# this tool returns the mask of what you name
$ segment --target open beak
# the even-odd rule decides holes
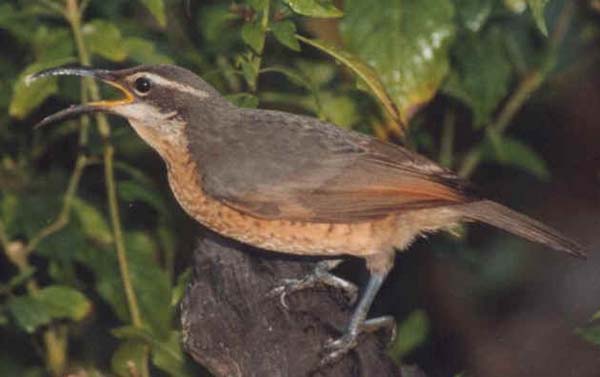
[[[57,67],[38,72],[27,77],[25,81],[27,85],[32,82],[38,79],[51,76],[70,75],[74,76],[89,77],[99,79],[116,88],[125,95],[123,98],[115,100],[106,100],[91,102],[79,105],[73,105],[66,109],[46,117],[35,126],[37,128],[66,119],[80,115],[95,112],[109,112],[116,106],[128,104],[134,102],[135,98],[131,91],[119,83],[117,77],[113,72],[108,70],[94,69],[82,67]]]

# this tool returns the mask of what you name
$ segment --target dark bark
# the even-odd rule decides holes
[[[194,359],[213,373],[215,377],[250,376],[270,377],[339,376],[385,377],[400,376],[400,370],[385,353],[386,340],[390,335],[382,331],[376,334],[361,334],[359,346],[334,365],[319,370],[317,366],[323,355],[323,346],[329,339],[339,337],[349,319],[352,307],[342,293],[330,287],[316,288],[290,294],[287,298],[289,311],[283,307],[278,297],[272,298],[267,295],[273,288],[281,284],[283,279],[303,277],[315,267],[307,258],[288,258],[279,254],[261,251],[208,232],[195,251],[193,280],[189,286],[182,304],[182,323],[185,349]]]

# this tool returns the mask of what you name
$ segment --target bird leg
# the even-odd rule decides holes
[[[358,288],[352,283],[339,277],[334,275],[330,271],[339,265],[344,260],[340,259],[333,260],[325,260],[317,263],[313,272],[301,279],[284,279],[282,285],[275,288],[269,293],[269,296],[279,296],[282,306],[289,310],[286,300],[287,295],[295,292],[320,286],[330,286],[342,290],[348,298],[351,304],[356,301],[358,294]]]
[[[364,293],[353,313],[348,326],[343,336],[328,343],[324,348],[329,352],[321,361],[320,366],[325,366],[334,363],[358,345],[357,339],[360,333],[377,331],[383,327],[387,327],[392,329],[392,340],[395,335],[395,322],[392,316],[384,316],[366,320],[367,315],[375,297],[387,275],[387,271],[383,273],[377,272],[372,273]]]

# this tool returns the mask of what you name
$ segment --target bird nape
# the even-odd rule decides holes
[[[216,232],[254,246],[282,253],[330,257],[350,255],[364,258],[370,274],[370,279],[343,335],[325,346],[324,365],[337,361],[355,346],[361,330],[390,325],[390,317],[366,320],[370,306],[393,265],[396,250],[404,250],[421,234],[446,229],[459,222],[480,221],[577,257],[585,257],[583,249],[575,242],[539,222],[497,203],[478,197],[466,189],[469,185],[455,174],[424,157],[400,146],[380,141],[366,135],[346,130],[315,118],[276,111],[237,108],[230,103],[212,87],[192,72],[174,65],[154,65],[111,71],[77,67],[61,67],[43,71],[30,77],[29,81],[56,75],[92,76],[117,88],[125,97],[111,101],[99,101],[72,107],[42,120],[43,125],[84,113],[99,111],[124,116],[140,137],[156,150],[167,164],[170,187],[179,204],[191,217]],[[352,286],[330,274],[324,264],[320,264],[314,275],[275,290],[283,294],[317,283],[335,284],[347,288]]]

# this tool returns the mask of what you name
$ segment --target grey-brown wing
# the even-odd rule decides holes
[[[221,130],[213,135],[196,135],[191,150],[202,171],[203,187],[207,194],[238,210],[258,218],[283,219],[316,222],[358,222],[386,216],[392,213],[410,209],[434,207],[462,202],[465,198],[461,189],[462,182],[452,174],[432,162],[401,147],[381,142],[369,137],[344,130],[313,118],[278,112],[245,110],[228,122],[221,122]]]

